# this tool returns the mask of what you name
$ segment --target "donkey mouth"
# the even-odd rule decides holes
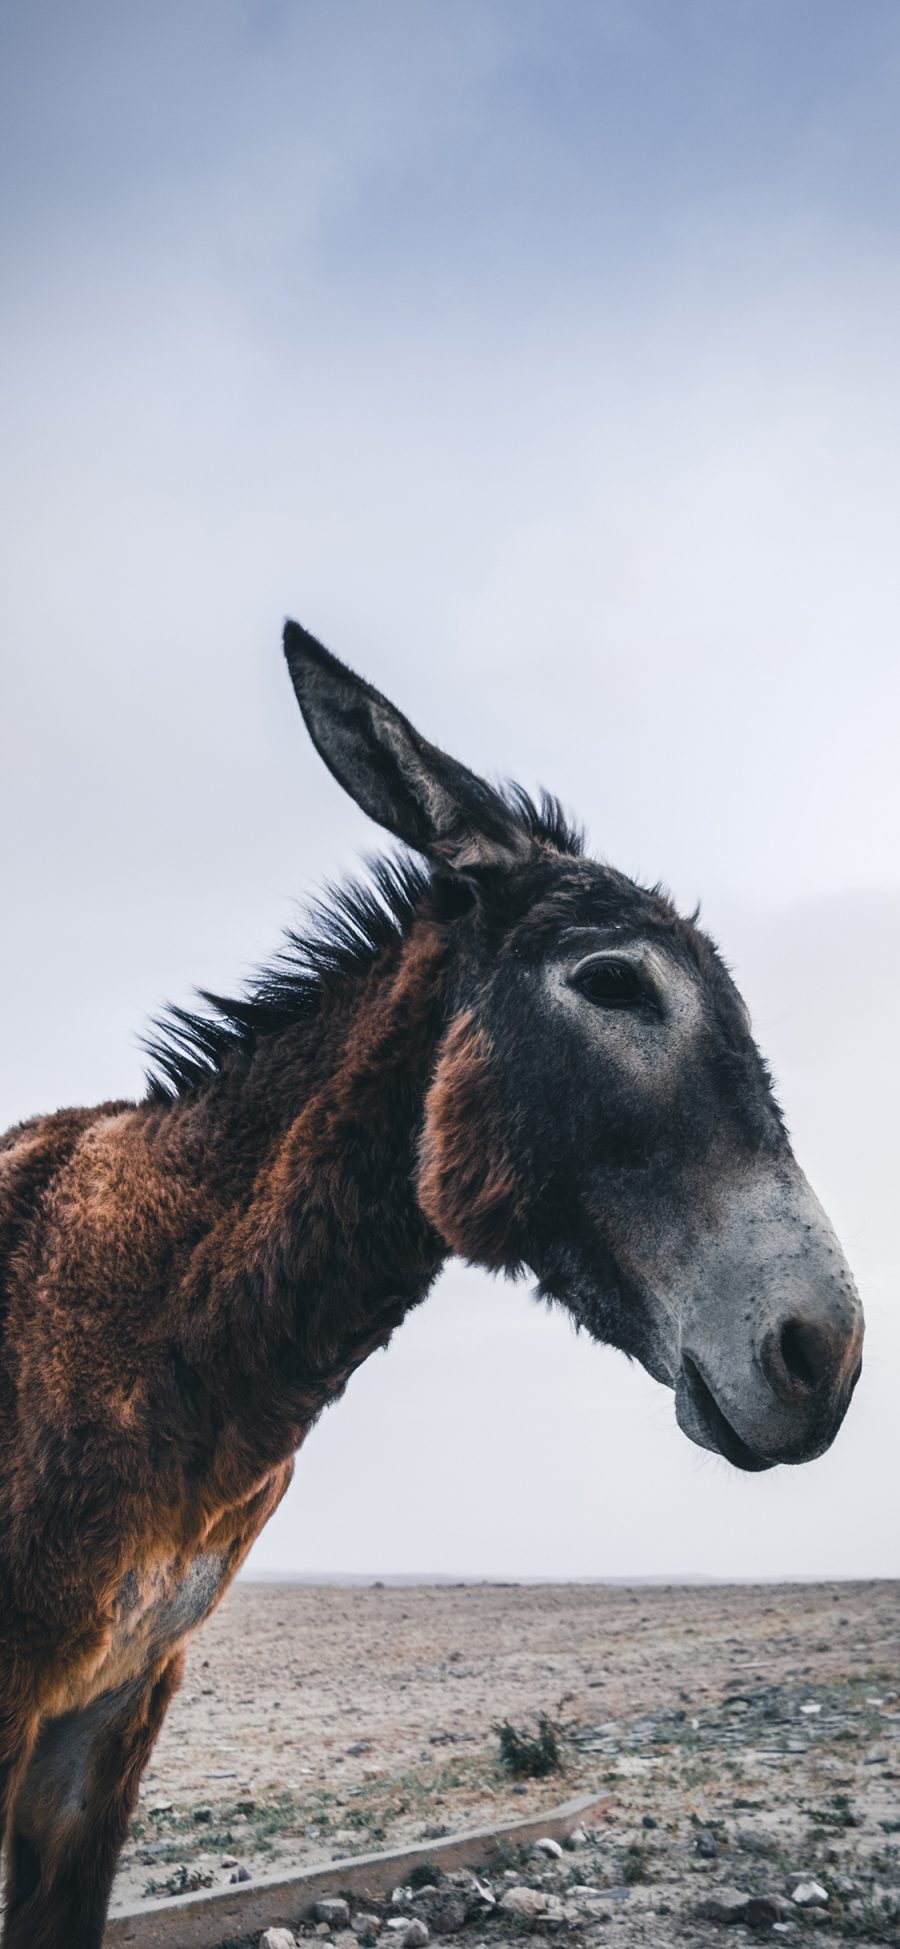
[[[683,1431],[698,1444],[719,1453],[736,1467],[748,1472],[760,1472],[775,1466],[774,1462],[759,1454],[742,1439],[724,1414],[696,1364],[689,1355],[684,1354],[676,1392],[676,1414]]]

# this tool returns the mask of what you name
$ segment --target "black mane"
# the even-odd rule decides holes
[[[253,977],[243,995],[231,999],[202,989],[197,992],[208,1013],[170,1005],[142,1044],[154,1065],[148,1075],[147,1100],[167,1105],[198,1090],[220,1074],[227,1058],[238,1051],[248,1055],[259,1040],[315,1015],[325,984],[343,975],[363,973],[384,949],[406,934],[431,883],[431,870],[420,857],[407,852],[368,861],[368,879],[330,887],[312,909],[312,926],[302,930],[289,929],[277,958]],[[558,800],[544,792],[536,802],[520,786],[506,785],[502,794],[531,837],[559,852],[577,855],[583,851],[583,833],[570,824]]]

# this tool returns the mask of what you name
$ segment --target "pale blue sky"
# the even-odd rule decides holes
[[[747,992],[808,1171],[843,1233],[870,1310],[869,1363],[851,1418],[832,1455],[809,1469],[746,1483],[690,1448],[675,1429],[670,1398],[612,1354],[585,1348],[516,1293],[459,1270],[324,1422],[305,1452],[296,1492],[258,1547],[260,1564],[299,1568],[582,1573],[673,1570],[897,1572],[897,1535],[871,1494],[898,1473],[893,1388],[900,1352],[895,1225],[896,972],[900,933],[897,784],[900,440],[900,11],[877,0],[661,0],[408,4],[69,6],[16,1],[0,14],[0,168],[3,192],[0,502],[8,566],[3,601],[4,1061],[0,1122],[62,1102],[140,1090],[139,1028],[163,999],[233,984],[275,945],[291,904],[379,842],[306,745],[277,651],[282,614],[296,613],[467,762],[559,789],[615,863],[703,905]]]

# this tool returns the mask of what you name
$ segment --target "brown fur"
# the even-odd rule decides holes
[[[9,1814],[9,1948],[93,1944],[139,1777],[180,1670],[180,1643],[219,1598],[290,1482],[293,1455],[318,1413],[431,1284],[445,1248],[417,1201],[413,1182],[421,1108],[440,1036],[445,929],[424,918],[359,981],[340,984],[317,1022],[260,1042],[252,1060],[237,1056],[210,1088],[168,1106],[116,1104],[35,1121],[11,1132],[0,1154],[3,1323],[0,1375],[0,1783]],[[67,1774],[94,1721],[75,1813]]]
[[[490,1068],[491,1047],[485,1033],[477,1028],[469,1011],[454,1020],[446,1037],[426,1101],[418,1180],[419,1202],[451,1252],[497,1269],[516,1269],[520,1255],[523,1216],[511,1166],[505,1158],[497,1124],[494,1083]]]

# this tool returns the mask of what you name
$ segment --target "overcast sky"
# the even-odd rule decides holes
[[[0,1118],[142,1090],[139,1032],[163,1000],[234,985],[275,946],[292,907],[379,842],[307,744],[278,652],[282,615],[296,614],[470,765],[552,787],[587,821],[595,851],[703,906],[747,997],[806,1169],[841,1233],[868,1308],[867,1369],[837,1446],[811,1467],[745,1478],[685,1442],[668,1392],[511,1289],[458,1266],[320,1425],[253,1560],[258,1569],[559,1574],[898,1574],[898,967],[900,936],[897,794],[900,452],[900,13],[892,0],[403,0],[122,5],[13,0],[0,13],[3,318],[0,485],[7,574],[3,596],[4,1055]]]

